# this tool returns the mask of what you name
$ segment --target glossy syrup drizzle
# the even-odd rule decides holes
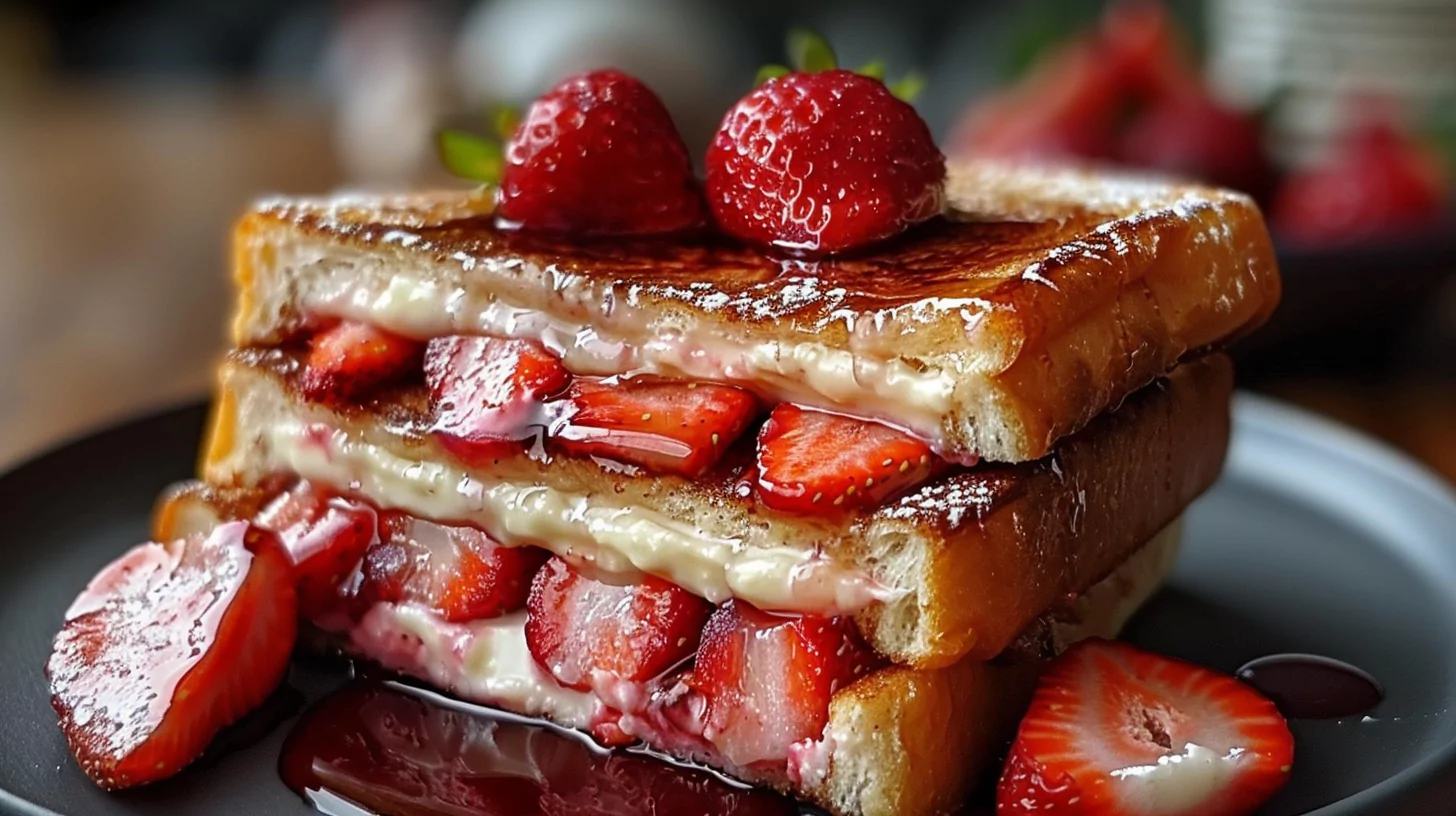
[[[1266,656],[1250,661],[1236,671],[1236,677],[1259,691],[1274,702],[1284,716],[1293,719],[1326,719],[1352,716],[1368,712],[1383,700],[1383,687],[1368,673],[1354,666],[1332,658],[1310,654],[1288,653]]]
[[[628,816],[657,813],[727,814],[790,816],[800,812],[797,805],[773,793],[739,786],[702,770],[672,766],[634,752],[605,752],[577,735],[541,723],[452,700],[398,683],[369,678],[354,680],[308,709],[285,741],[279,768],[284,782],[318,810],[330,816],[410,816],[434,813],[530,814]]]

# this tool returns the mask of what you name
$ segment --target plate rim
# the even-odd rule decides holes
[[[1437,472],[1391,445],[1346,424],[1280,400],[1239,390],[1233,402],[1234,430],[1230,460],[1241,436],[1264,435],[1350,463],[1369,480],[1385,480],[1411,496],[1420,498],[1428,509],[1447,518],[1450,529],[1456,529],[1456,488]],[[1304,816],[1364,816],[1389,812],[1394,798],[1418,794],[1444,774],[1449,775],[1456,771],[1456,735],[1448,742],[1411,765],[1369,787],[1308,812]]]

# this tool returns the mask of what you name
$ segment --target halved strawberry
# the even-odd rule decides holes
[[[1252,812],[1287,781],[1293,756],[1293,739],[1274,704],[1234,678],[1182,661],[1149,653],[1123,643],[1092,639],[1074,646],[1047,668],[1012,748],[997,789],[997,815],[1030,814],[1093,816],[1238,816]]]
[[[293,563],[301,615],[313,621],[340,609],[339,586],[355,571],[366,550],[376,537],[376,512],[365,504],[330,494],[302,480],[289,490],[280,494],[257,515],[255,524],[276,534]]]
[[[310,341],[310,349],[300,383],[301,390],[308,399],[333,403],[345,403],[357,400],[378,387],[403,378],[419,367],[422,350],[421,344],[361,322],[343,321],[314,335]]]
[[[559,557],[551,559],[538,573],[531,588],[525,632],[527,644],[537,662],[564,686],[584,690],[614,680],[638,683],[651,680],[692,655],[712,608],[705,600],[661,579],[649,576],[634,584],[615,584],[584,574]]]
[[[696,477],[710,468],[749,425],[756,412],[756,399],[747,391],[728,385],[674,381],[648,377],[636,377],[615,381],[577,380],[569,394],[571,409],[567,422],[553,432],[556,444],[573,454],[598,456],[658,471]]]
[[[364,601],[415,602],[431,607],[451,622],[465,622],[497,616],[524,607],[533,576],[549,554],[535,547],[506,547],[496,542],[485,533],[469,526],[450,526],[422,520],[397,512],[385,512],[380,515],[380,538],[365,554],[359,595]]]
[[[101,570],[69,608],[46,668],[54,706],[71,750],[82,770],[103,788],[117,789],[150,783],[174,775],[201,753],[217,732],[263,702],[283,678],[296,635],[296,602],[290,563],[273,535],[243,521],[217,526],[209,535],[137,546]]]
[[[705,627],[695,663],[686,682],[706,699],[706,720],[703,734],[728,761],[743,767],[759,761],[783,761],[789,754],[790,746],[803,740],[820,738],[826,725],[832,694],[875,668],[881,662],[866,646],[849,618],[828,618],[816,616],[786,617],[768,614],[734,599],[716,610]]]
[[[759,433],[757,493],[764,504],[776,509],[805,513],[830,514],[855,507],[874,506],[926,479],[940,463],[926,444],[915,438],[884,425],[786,404],[776,407]]]
[[[520,441],[538,433],[547,422],[541,409],[545,398],[565,390],[571,377],[557,357],[534,340],[471,336],[451,336],[432,339],[427,346],[424,365],[436,433],[450,450],[468,461],[482,461],[519,449]]]

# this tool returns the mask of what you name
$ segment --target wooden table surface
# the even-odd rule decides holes
[[[56,88],[0,102],[0,286],[0,461],[9,462],[89,428],[206,393],[212,363],[221,350],[228,298],[227,245],[229,223],[250,200],[261,193],[324,191],[339,182],[326,106],[308,98],[196,86]]]

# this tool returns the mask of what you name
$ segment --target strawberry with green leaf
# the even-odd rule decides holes
[[[946,162],[917,111],[877,76],[883,69],[873,63],[865,74],[839,69],[832,49],[821,37],[799,30],[789,37],[791,68],[771,65],[760,72],[761,83],[729,110],[708,151],[706,187],[710,209],[720,228],[742,241],[808,254],[832,254],[848,251],[891,237],[941,212]],[[896,85],[900,91],[913,91],[920,81],[914,78]]]
[[[589,72],[563,81],[534,102],[519,123],[509,112],[495,116],[495,129],[505,143],[458,130],[442,131],[438,143],[445,165],[458,176],[496,186],[496,214],[503,225],[534,231],[576,235],[641,235],[679,232],[700,227],[706,219],[700,190],[687,150],[664,104],[644,83],[622,72],[608,69]]]

